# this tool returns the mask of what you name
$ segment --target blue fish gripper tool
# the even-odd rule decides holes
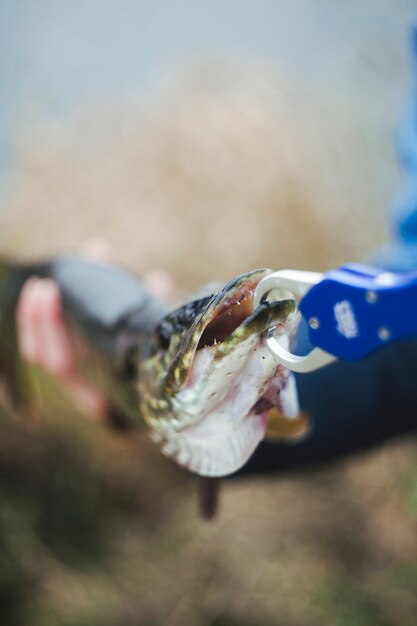
[[[266,300],[271,292],[278,290],[282,293],[291,294],[298,303],[298,308],[308,327],[310,340],[314,348],[305,356],[295,355],[279,342],[274,327],[270,329],[265,339],[267,346],[281,364],[296,372],[310,372],[339,359],[347,361],[358,361],[390,342],[406,338],[417,337],[417,272],[391,272],[359,264],[349,264],[322,274],[292,270],[275,271],[261,280],[255,292],[254,307]]]

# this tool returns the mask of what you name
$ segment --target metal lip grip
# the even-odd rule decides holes
[[[393,273],[358,264],[349,264],[323,274],[287,270],[270,274],[260,282],[255,292],[254,301],[255,306],[262,302],[272,289],[286,289],[292,292],[299,305],[299,310],[309,326],[309,339],[315,347],[307,356],[297,356],[286,350],[276,341],[272,328],[266,338],[266,344],[278,361],[293,371],[303,373],[312,371],[330,363],[337,358],[348,361],[360,360],[387,343],[398,339],[417,336],[417,272]]]

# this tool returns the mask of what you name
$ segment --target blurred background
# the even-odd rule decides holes
[[[16,258],[38,258],[79,247],[89,236],[107,238],[121,261],[138,272],[167,267],[184,293],[215,279],[226,280],[253,267],[325,269],[344,262],[364,260],[388,239],[388,206],[401,181],[395,153],[395,131],[409,89],[408,32],[417,3],[409,0],[311,0],[285,1],[97,0],[0,0],[0,208],[1,253]],[[224,487],[219,519],[207,525],[196,518],[194,481],[165,461],[142,434],[125,439],[81,418],[51,383],[35,378],[48,394],[38,401],[37,418],[12,419],[2,410],[0,446],[0,622],[8,626],[160,626],[267,626],[271,625],[414,626],[417,612],[417,459],[415,442],[406,439],[313,473],[231,482]]]

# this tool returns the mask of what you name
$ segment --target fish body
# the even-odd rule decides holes
[[[220,477],[236,471],[246,462],[265,435],[269,414],[285,413],[289,428],[284,432],[292,434],[291,421],[299,412],[293,376],[276,362],[264,345],[263,334],[273,328],[284,344],[290,342],[298,321],[297,307],[293,300],[266,301],[253,311],[253,294],[258,282],[271,270],[256,270],[239,276],[207,296],[194,298],[172,311],[168,311],[146,291],[138,278],[120,268],[98,265],[77,258],[61,257],[51,262],[20,267],[1,262],[0,285],[0,350],[3,374],[8,368],[5,358],[6,351],[12,367],[10,344],[4,349],[20,288],[29,275],[55,278],[60,288],[68,321],[102,357],[100,370],[107,370],[107,376],[96,376],[98,369],[87,362],[86,375],[100,379],[105,390],[112,393],[112,402],[136,424],[145,423],[152,437],[163,453],[185,468],[201,476]]]

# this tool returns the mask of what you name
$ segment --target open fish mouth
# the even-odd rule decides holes
[[[153,425],[151,435],[159,444],[163,453],[191,471],[203,476],[222,476],[235,472],[246,463],[264,436],[269,414],[272,409],[293,418],[299,411],[294,379],[287,369],[278,364],[264,344],[263,334],[273,327],[280,341],[288,348],[298,320],[297,308],[292,299],[266,303],[253,310],[253,293],[259,281],[269,271],[259,270],[235,279],[214,296],[183,337],[178,353],[167,375],[166,384],[169,391],[172,417]]]

